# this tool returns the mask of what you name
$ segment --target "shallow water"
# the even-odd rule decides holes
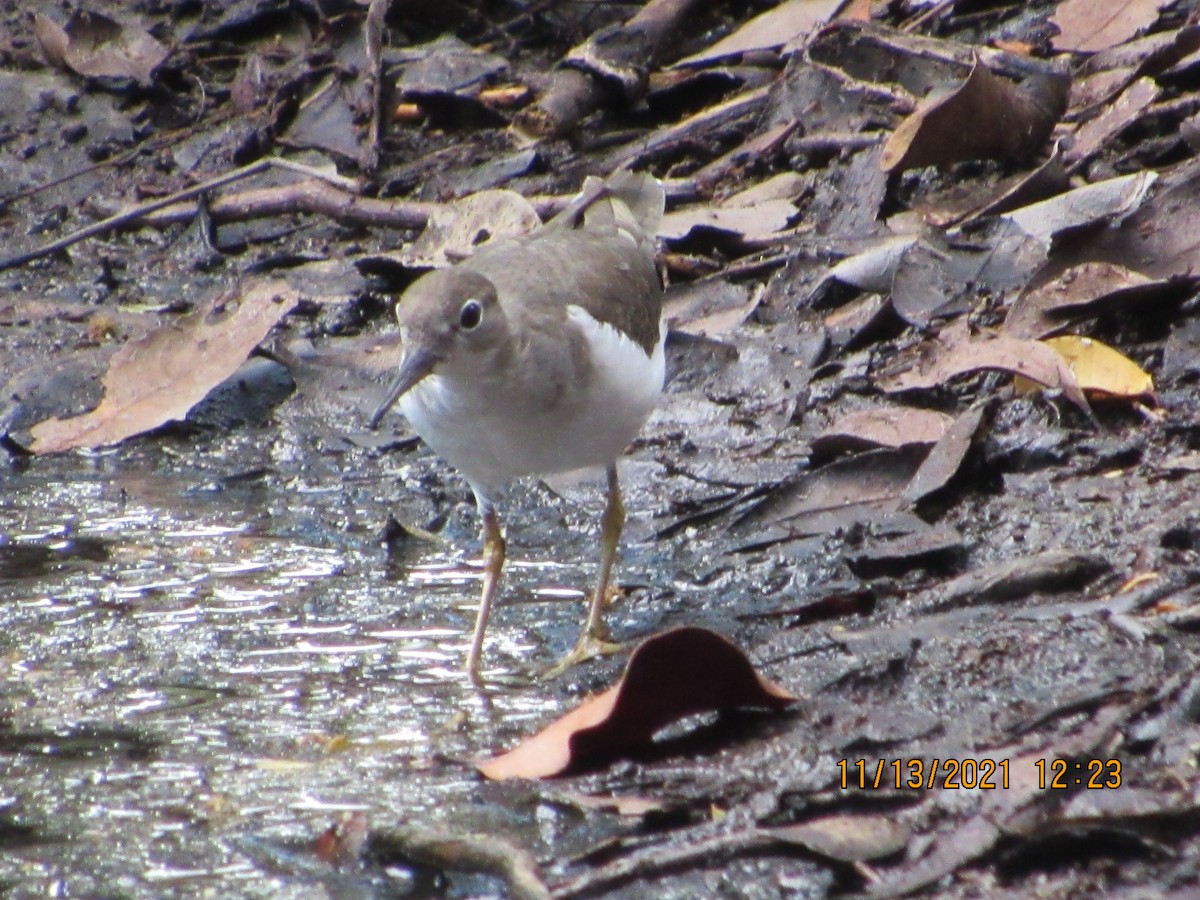
[[[562,695],[534,676],[571,642],[584,614],[580,589],[595,572],[587,532],[573,533],[553,508],[514,519],[522,545],[515,552],[488,635],[485,664],[497,688],[481,696],[460,675],[479,587],[474,516],[465,503],[454,503],[444,543],[412,541],[389,555],[376,536],[403,489],[381,488],[370,473],[347,477],[336,467],[258,469],[250,463],[272,452],[248,439],[207,445],[146,444],[117,452],[32,460],[4,473],[0,549],[0,768],[0,883],[22,896],[190,893],[304,897],[332,877],[305,849],[345,811],[365,811],[372,827],[404,822],[505,833],[536,847],[555,817],[530,807],[516,809],[476,776],[468,760],[506,746],[562,709]],[[412,872],[339,877],[367,896],[415,891]],[[495,889],[497,883],[461,877],[442,886],[450,895]],[[553,562],[537,562],[536,537],[565,541]]]

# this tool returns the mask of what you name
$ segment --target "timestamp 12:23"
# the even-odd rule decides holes
[[[891,787],[895,789],[991,790],[1010,788],[1010,759],[959,758],[853,760],[844,758],[837,761],[841,788],[880,789]],[[1096,759],[1076,760],[1053,758],[1034,760],[1039,789],[1063,790],[1072,787],[1090,789],[1118,789],[1122,782],[1121,762],[1116,759]]]

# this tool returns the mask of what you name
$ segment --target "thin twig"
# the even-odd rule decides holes
[[[19,266],[31,261],[51,255],[89,238],[109,232],[133,221],[146,217],[151,213],[262,172],[274,167],[303,174],[311,178],[317,178],[348,190],[357,190],[357,183],[350,179],[324,172],[315,168],[276,157],[269,157],[162,198],[135,206],[85,227],[39,248],[0,260],[0,271]]]

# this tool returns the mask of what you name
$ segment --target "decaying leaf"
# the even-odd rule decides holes
[[[905,251],[894,273],[891,290],[891,301],[897,315],[910,324],[926,328],[935,318],[947,318],[966,311],[969,301],[967,286],[971,281],[963,279],[960,269],[971,264],[962,252],[937,246],[931,241],[920,241]]]
[[[926,222],[937,227],[948,227],[961,221],[972,222],[1040,201],[1063,192],[1070,185],[1058,142],[1047,160],[1032,171],[1018,173],[991,184],[985,182],[981,185],[972,182],[954,185],[928,203],[917,208]]]
[[[895,273],[906,251],[919,242],[918,236],[907,234],[887,237],[858,253],[842,260],[828,270],[824,280],[833,280],[866,291],[885,293],[890,290]]]
[[[1081,389],[1091,396],[1130,398],[1153,398],[1153,378],[1132,360],[1106,344],[1085,336],[1066,335],[1047,339],[1043,343],[1055,350],[1067,361]]]
[[[321,150],[348,159],[358,159],[362,146],[362,134],[355,117],[355,94],[354,85],[331,73],[304,98],[289,126],[281,137],[282,142],[292,148]]]
[[[1091,52],[1108,48],[1127,41],[1141,30],[1148,27],[1156,21],[1162,8],[1167,5],[1163,0],[1108,0],[1104,3],[1093,0],[1064,0],[1050,20],[1060,31],[1052,42],[1055,49],[1082,52]]]
[[[1029,78],[1019,85],[992,73],[978,60],[966,81],[951,93],[930,95],[889,137],[880,159],[881,168],[888,172],[976,159],[1017,160],[1031,156],[1042,148],[1055,125],[1066,109],[1069,78],[1053,73]]]
[[[1161,181],[1148,197],[1142,190],[1145,202],[1127,204],[1127,213],[1116,217],[1115,226],[1099,230],[1077,247],[1066,247],[1059,263],[1064,267],[1089,260],[1102,259],[1121,264],[1153,277],[1200,273],[1200,161],[1194,159],[1164,173]],[[1155,172],[1146,171],[1121,178],[1128,183],[1127,191],[1132,195],[1137,186],[1135,179],[1153,183],[1158,176]]]
[[[938,411],[916,407],[890,405],[859,410],[841,417],[821,431],[811,442],[814,455],[826,455],[882,447],[897,447],[917,444],[929,446],[937,442],[954,421],[952,417]]]
[[[910,835],[909,829],[893,817],[885,815],[832,814],[795,825],[780,826],[769,829],[770,833],[782,842],[799,845],[823,857],[843,862],[864,862],[893,856],[907,845]]]
[[[1087,316],[1116,305],[1138,303],[1155,298],[1170,298],[1183,296],[1193,288],[1195,280],[1189,277],[1156,279],[1115,264],[1104,262],[1088,262],[1070,268],[1052,280],[1022,293],[1010,309],[1003,327],[1004,332],[1015,337],[1041,338],[1064,328],[1072,317]]]
[[[301,296],[283,281],[264,281],[238,293],[222,295],[198,311],[126,344],[113,356],[103,380],[104,398],[96,408],[81,416],[43,421],[32,429],[31,452],[42,454],[113,444],[171,421],[181,419],[217,385],[233,374],[276,323],[294,307]]]
[[[794,538],[830,532],[895,511],[902,505],[903,491],[928,453],[921,444],[866,451],[835,460],[778,487],[730,526],[732,532],[747,536],[734,552]]]
[[[64,27],[40,13],[34,14],[34,32],[48,60],[54,65],[90,77],[129,78],[143,85],[151,85],[154,72],[170,52],[148,32],[133,25],[119,22],[101,14],[82,10],[75,13]]]
[[[488,81],[504,72],[508,64],[502,56],[477,50],[453,35],[445,35],[427,44],[403,49],[397,61],[403,64],[403,72],[396,86],[397,91],[402,97],[420,99],[477,94]]]
[[[664,301],[663,315],[672,330],[700,337],[714,337],[734,330],[746,320],[758,305],[763,290],[753,290],[749,285],[722,280],[700,281],[672,287]]]
[[[541,221],[531,203],[517,192],[501,189],[477,192],[438,209],[431,216],[426,228],[412,244],[387,257],[409,267],[440,268],[452,265],[472,255],[479,246],[490,240],[520,236],[540,227]]]
[[[898,359],[889,371],[877,377],[876,384],[887,393],[936,387],[956,377],[988,370],[999,370],[1022,376],[1045,387],[1063,390],[1064,396],[1087,412],[1088,405],[1070,368],[1062,356],[1043,343],[997,335],[982,334],[971,337],[965,325],[956,324],[936,337],[921,344],[912,355]]]
[[[734,32],[701,51],[677,62],[677,66],[704,64],[716,60],[749,52],[783,47],[784,51],[796,49],[814,28],[830,19],[847,0],[786,0],[777,6],[748,21]]]
[[[1146,198],[1158,175],[1150,170],[1087,185],[1043,201],[1026,206],[1009,213],[1007,217],[1032,236],[1047,243],[1063,232],[1105,220],[1119,222],[1137,210]]]
[[[986,412],[986,403],[977,403],[958,416],[931,450],[905,489],[904,499],[915,504],[945,487],[958,472],[972,444]]]
[[[682,240],[699,228],[733,234],[744,240],[753,242],[766,240],[786,228],[789,222],[797,213],[797,207],[789,200],[775,199],[763,201],[749,206],[739,206],[727,202],[710,205],[695,205],[672,211],[663,216],[658,235],[667,240]]]
[[[1088,158],[1101,149],[1104,145],[1141,116],[1144,111],[1159,98],[1160,89],[1151,78],[1140,78],[1128,86],[1113,103],[1105,107],[1101,113],[1078,128],[1071,145],[1064,154],[1068,163],[1077,163]]]
[[[686,627],[665,631],[642,642],[632,655],[620,683],[589,700],[509,752],[476,764],[481,773],[491,779],[555,777],[581,768],[598,766],[646,746],[660,729],[689,715],[748,706],[780,710],[798,699],[756,673],[743,652],[724,637],[702,628]]]

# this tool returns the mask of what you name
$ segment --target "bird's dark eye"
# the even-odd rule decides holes
[[[465,330],[473,330],[480,324],[483,314],[483,308],[482,303],[478,300],[473,298],[468,300],[462,305],[459,315],[459,322],[461,327]]]

